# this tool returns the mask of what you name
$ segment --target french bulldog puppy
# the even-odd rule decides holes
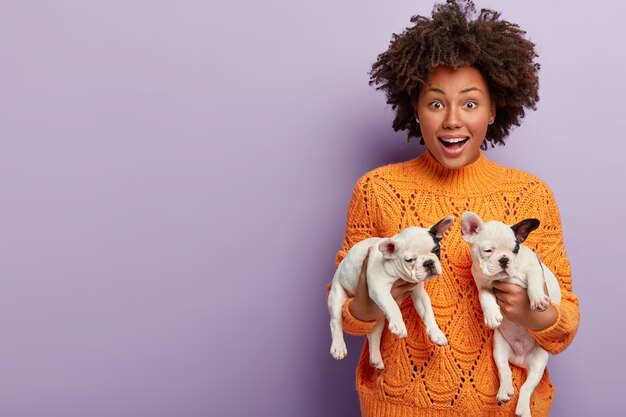
[[[498,221],[489,221],[485,223],[474,212],[464,212],[461,221],[463,239],[471,245],[472,263],[472,273],[479,292],[479,299],[483,312],[486,326],[495,330],[494,337],[493,355],[499,373],[500,385],[497,395],[498,403],[508,402],[514,395],[510,363],[527,369],[527,377],[520,389],[519,397],[515,412],[516,416],[531,417],[530,408],[530,398],[544,372],[548,359],[548,353],[536,343],[526,328],[510,321],[503,317],[492,290],[494,281],[499,281],[513,283],[527,289],[532,310],[545,311],[551,303],[558,305],[561,299],[560,287],[554,275],[531,249],[521,244],[533,230],[539,227],[540,223],[538,219],[527,219],[511,226]],[[544,291],[544,282],[548,292],[547,296]]]
[[[424,324],[430,340],[437,345],[447,345],[447,339],[436,323],[430,299],[424,288],[424,282],[431,280],[442,273],[439,256],[441,239],[454,222],[454,217],[448,216],[429,228],[411,227],[405,229],[391,238],[369,238],[355,244],[349,251],[338,267],[334,275],[328,301],[328,306],[331,318],[330,323],[332,342],[330,352],[335,359],[341,360],[348,354],[343,335],[342,322],[342,306],[346,298],[355,294],[361,269],[369,248],[372,248],[367,264],[367,281],[369,296],[383,311],[389,323],[389,331],[401,339],[407,336],[407,330],[402,317],[400,309],[390,292],[393,283],[399,279],[418,284],[412,291],[411,296],[416,309]],[[380,343],[385,320],[380,318],[368,336],[371,365],[380,370],[385,369],[380,350]]]

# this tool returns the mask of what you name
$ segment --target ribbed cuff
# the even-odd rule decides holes
[[[557,311],[557,319],[552,325],[545,329],[539,330],[529,330],[529,332],[539,345],[548,351],[549,353],[556,354],[564,350],[572,339],[576,331],[576,323],[578,323],[578,317],[573,317],[572,314],[576,314],[577,310],[573,313],[563,305],[554,305]]]
[[[356,336],[361,336],[366,335],[372,331],[377,321],[362,321],[356,318],[350,313],[349,306],[353,299],[354,298],[348,298],[344,303],[342,307],[343,329],[346,333]]]

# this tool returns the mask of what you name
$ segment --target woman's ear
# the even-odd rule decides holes
[[[418,108],[417,101],[412,101],[412,103],[411,103],[415,119],[418,124],[420,123],[418,115],[418,111],[417,110]]]
[[[496,107],[494,103],[492,103],[491,106],[490,112],[490,116],[488,122],[489,125],[493,124],[495,120],[496,112]]]

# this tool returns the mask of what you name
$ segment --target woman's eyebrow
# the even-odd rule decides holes
[[[482,90],[477,87],[470,87],[463,89],[458,93],[463,94],[474,91],[482,92]],[[446,94],[442,89],[434,87],[430,87],[427,91],[441,94],[445,96]]]
[[[459,92],[462,94],[474,91],[482,92],[483,91],[476,87],[471,87],[464,89]]]
[[[441,94],[445,96],[446,95],[444,91],[438,88],[434,87],[429,87],[427,91],[429,92],[433,92]]]

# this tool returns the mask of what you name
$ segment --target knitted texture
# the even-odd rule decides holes
[[[461,240],[460,217],[465,210],[473,211],[486,221],[494,219],[510,224],[532,217],[540,219],[542,225],[528,237],[525,244],[541,255],[542,261],[553,271],[560,283],[562,298],[556,322],[547,329],[530,332],[538,343],[552,354],[560,353],[571,343],[579,323],[578,299],[572,292],[570,266],[564,249],[559,212],[551,190],[540,180],[533,175],[498,165],[489,160],[481,153],[477,161],[459,170],[449,170],[441,165],[427,152],[414,160],[382,167],[365,174],[356,184],[349,206],[345,238],[337,257],[337,266],[354,243],[370,237],[389,237],[410,226],[429,227],[449,214],[455,216],[455,222],[441,243],[442,275],[424,285],[431,298],[437,322],[450,343],[442,348],[431,343],[409,297],[400,307],[408,330],[408,338],[398,339],[385,328],[380,347],[386,368],[380,372],[370,366],[366,339],[356,373],[356,384],[360,399],[362,415],[368,417],[443,416],[513,416],[519,390],[527,371],[512,365],[515,396],[509,403],[498,406],[496,399],[499,382],[492,353],[493,331],[485,326],[476,287],[471,274],[470,245]],[[547,369],[531,398],[532,417],[548,416],[554,393]],[[364,335],[373,329],[374,322],[363,322],[350,315],[349,307],[350,297],[343,306],[343,325],[346,332],[357,335]]]

